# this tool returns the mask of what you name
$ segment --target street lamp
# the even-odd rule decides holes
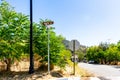
[[[43,25],[47,27],[48,40],[48,72],[50,75],[50,51],[49,38],[49,30],[50,26],[48,26],[54,24],[54,22],[52,21],[45,21],[47,22],[43,22]]]
[[[32,42],[33,44],[32,40],[33,34],[32,36],[33,32],[32,28],[33,30],[32,25],[33,21],[32,20],[32,0],[30,0],[30,61],[29,72],[30,74],[34,73],[34,64],[33,55],[33,51]]]

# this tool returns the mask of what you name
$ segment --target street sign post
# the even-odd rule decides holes
[[[72,40],[70,43],[70,50],[74,53],[72,53],[74,56],[73,63],[74,61],[73,68],[73,73],[75,76],[75,64],[76,60],[75,55],[75,51],[79,49],[80,45],[80,43],[76,40]]]

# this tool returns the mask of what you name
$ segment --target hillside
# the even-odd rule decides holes
[[[65,39],[64,41],[63,39],[64,46],[65,44],[66,49],[68,49],[72,51],[73,51],[73,40],[70,41]],[[80,44],[81,43],[77,40],[75,40],[75,48],[78,48],[75,50],[80,49],[82,50],[87,48],[87,46]]]

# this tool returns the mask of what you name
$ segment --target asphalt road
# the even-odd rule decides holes
[[[94,73],[97,77],[106,78],[112,78],[109,80],[113,80],[111,79],[117,77],[118,79],[118,76],[120,80],[120,66],[115,66],[105,65],[95,64],[81,63],[77,64],[79,65],[79,66],[84,68],[90,72]]]

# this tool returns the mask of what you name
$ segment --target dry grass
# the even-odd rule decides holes
[[[69,63],[65,68],[66,69],[60,69],[60,68],[56,66],[55,65],[54,70],[51,71],[51,74],[47,74],[47,69],[44,69],[45,67],[43,69],[41,68],[37,70],[36,70],[34,74],[28,74],[28,70],[26,71],[21,70],[21,73],[20,71],[16,72],[12,71],[13,72],[3,72],[5,71],[1,72],[0,73],[0,80],[49,80],[50,78],[50,80],[61,77],[70,77],[74,76],[79,77],[83,77],[82,78],[81,80],[89,80],[88,77],[94,76],[94,75],[90,73],[86,70],[82,68],[81,68],[77,65],[76,64],[75,71],[76,72],[75,75],[73,75],[73,64],[70,60]],[[24,65],[24,63],[21,64]]]
[[[91,73],[84,69],[79,67],[79,66],[76,65],[76,73],[81,75],[81,77],[93,77],[95,75]]]
[[[91,73],[84,69],[80,67],[76,64],[75,67],[75,73],[77,76],[86,77],[93,77],[95,75]],[[73,62],[69,61],[69,64],[72,70],[72,74],[73,72]]]

